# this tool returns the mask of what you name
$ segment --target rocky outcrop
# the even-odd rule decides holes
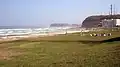
[[[65,23],[54,23],[49,26],[51,27],[64,27],[71,26],[69,24]]]
[[[90,16],[85,19],[82,24],[82,27],[89,28],[91,28],[98,27],[101,23],[100,24],[101,20],[106,19],[120,19],[120,14],[116,15],[111,15],[113,16],[109,15],[102,15],[94,16]]]

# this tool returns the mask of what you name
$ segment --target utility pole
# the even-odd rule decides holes
[[[112,14],[113,7],[111,3],[110,7],[111,5],[110,11],[111,9],[111,17],[113,13]]]

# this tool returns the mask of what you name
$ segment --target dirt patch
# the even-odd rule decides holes
[[[12,51],[12,50],[0,49],[0,60],[11,60],[12,58],[10,57],[17,56],[22,54],[24,53],[18,52]]]

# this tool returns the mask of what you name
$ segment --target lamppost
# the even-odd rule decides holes
[[[65,33],[67,36],[67,30],[66,28],[66,33]]]
[[[82,35],[82,29],[81,31],[81,37]]]

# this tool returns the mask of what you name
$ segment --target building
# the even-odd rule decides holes
[[[116,26],[120,26],[120,19],[116,19]]]
[[[103,21],[102,19],[101,25],[102,23],[101,27],[106,28],[111,28],[116,27],[116,19],[104,19]]]

